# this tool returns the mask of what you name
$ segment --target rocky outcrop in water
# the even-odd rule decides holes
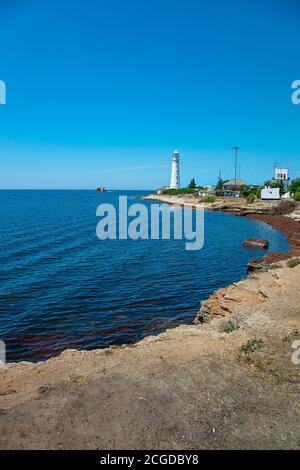
[[[300,255],[300,223],[298,220],[288,216],[283,216],[268,214],[254,214],[248,217],[252,219],[267,223],[275,228],[280,230],[286,236],[290,243],[291,247],[290,251],[286,252],[277,252],[267,253],[263,258],[251,261],[248,265],[248,270],[253,272],[254,271],[266,270],[270,264],[289,259]]]
[[[263,249],[268,249],[269,245],[269,243],[267,240],[263,240],[254,238],[249,238],[243,242],[243,245],[250,248]]]

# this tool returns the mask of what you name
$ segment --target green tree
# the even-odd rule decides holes
[[[188,186],[189,189],[195,189],[196,187],[196,183],[194,178],[193,177]]]
[[[221,177],[220,179],[219,177],[217,184],[215,188],[217,190],[222,190],[223,188],[224,182]]]
[[[300,201],[300,190],[299,192],[295,192],[294,195],[294,200],[296,201]]]
[[[296,194],[294,193],[300,192],[300,178],[299,178],[292,180],[289,188],[289,189],[291,193],[292,194]]]
[[[251,191],[250,192],[250,187],[246,185],[242,185],[244,186],[241,186],[240,192],[242,197],[247,198],[249,196]]]

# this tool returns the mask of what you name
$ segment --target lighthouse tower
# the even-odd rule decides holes
[[[179,189],[180,187],[180,178],[179,159],[179,152],[176,150],[175,150],[172,157],[172,167],[171,176],[170,189]]]

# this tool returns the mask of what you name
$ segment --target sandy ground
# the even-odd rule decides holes
[[[198,207],[204,204],[205,209],[217,211],[218,210],[240,213],[244,212],[257,214],[262,213],[266,213],[278,204],[278,201],[257,200],[253,203],[247,203],[246,198],[229,198],[217,197],[213,203],[203,203],[203,200],[198,196],[191,194],[171,196],[172,195],[160,195],[153,194],[143,197],[142,199],[154,200],[171,204],[174,204]]]
[[[87,352],[70,350],[46,362],[35,364],[25,363],[11,364],[0,369],[0,449],[215,449],[220,448],[291,449],[300,448],[300,366],[292,363],[292,342],[300,338],[300,291],[299,286],[300,264],[292,268],[282,262],[279,267],[260,274],[234,285],[236,289],[251,292],[251,304],[241,302],[233,289],[221,294],[228,307],[224,315],[212,316],[212,321],[206,324],[184,325],[154,337],[149,337],[134,345]],[[234,322],[235,328],[230,332],[228,326]]]

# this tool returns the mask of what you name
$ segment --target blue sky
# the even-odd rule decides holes
[[[300,77],[299,21],[300,5],[296,0],[235,0],[208,2],[197,0],[58,0],[36,1],[0,0],[0,41],[1,47],[0,78],[7,84],[7,105],[0,105],[0,188],[93,188],[100,185],[116,189],[150,189],[169,183],[171,152],[176,148],[181,152],[182,184],[187,183],[194,176],[200,184],[215,184],[220,168],[225,179],[234,176],[233,144],[240,146],[240,176],[252,184],[271,177],[275,160],[290,167],[292,177],[300,176],[300,107],[291,104],[291,83]]]

